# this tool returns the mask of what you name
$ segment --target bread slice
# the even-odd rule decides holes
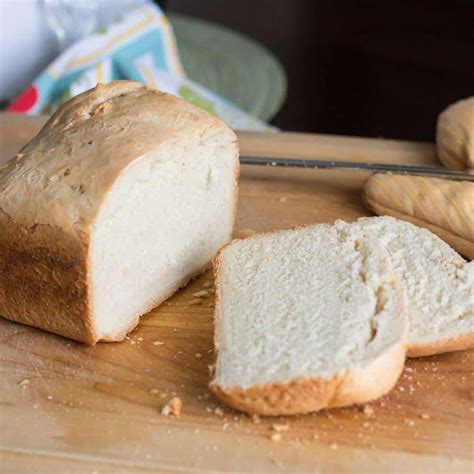
[[[230,240],[237,199],[238,153],[235,133],[218,118],[173,96],[148,89],[137,82],[117,81],[106,85],[101,85],[68,101],[55,113],[36,137],[0,169],[0,314],[9,319],[34,326],[90,344],[101,340],[118,341],[137,325],[139,316],[160,303],[188,281],[208,267],[218,248]]]
[[[410,324],[408,356],[412,357],[432,355],[448,351],[461,350],[474,346],[474,262],[468,263],[442,240],[428,230],[388,216],[361,219],[352,225],[370,233],[390,254],[394,273],[397,279],[403,280],[406,286],[409,320]]]
[[[404,291],[394,279],[387,252],[360,229],[344,223],[335,226],[319,225],[261,235],[233,242],[220,252],[214,263],[217,289],[215,316],[215,345],[217,354],[214,377],[209,387],[222,401],[242,411],[266,415],[284,415],[310,412],[324,408],[367,402],[388,392],[394,385],[402,369],[406,350],[407,320]]]

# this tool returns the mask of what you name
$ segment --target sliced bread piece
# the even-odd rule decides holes
[[[237,241],[223,248],[214,262],[217,291],[215,315],[215,337],[216,357],[215,372],[210,388],[222,401],[242,411],[266,415],[281,415],[305,413],[325,408],[366,402],[387,393],[394,385],[403,367],[406,349],[407,323],[404,291],[394,279],[387,252],[358,228],[340,224],[336,227],[320,225],[261,235]]]
[[[418,227],[410,223],[387,216],[361,219],[352,225],[368,232],[386,248],[390,255],[395,276],[405,282],[410,326],[409,337],[408,356],[413,357],[431,355],[449,351],[461,350],[474,346],[474,262],[468,263],[442,240],[425,228]]]
[[[91,344],[101,340],[118,341],[137,325],[139,316],[159,304],[190,279],[208,267],[217,250],[231,239],[237,197],[238,153],[235,133],[218,118],[173,96],[149,89],[136,82],[118,81],[94,88],[68,101],[55,113],[36,137],[0,169],[0,316]]]

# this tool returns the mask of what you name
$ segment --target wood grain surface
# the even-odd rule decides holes
[[[368,406],[332,410],[304,416],[255,420],[218,404],[208,392],[208,365],[212,361],[213,305],[212,291],[197,305],[190,305],[194,294],[213,280],[209,271],[142,319],[140,324],[124,343],[103,343],[90,347],[31,328],[0,319],[0,350],[1,472],[138,472],[179,471],[300,472],[472,472],[474,439],[474,386],[473,382],[474,350],[409,361],[396,387],[390,394]],[[368,214],[360,199],[361,186],[366,175],[339,171],[309,171],[243,167],[236,234],[245,229],[260,231],[306,223],[331,222],[338,218],[353,219]],[[242,153],[255,154],[425,164],[435,163],[434,146],[427,144],[285,133],[275,134],[241,133],[239,137]],[[6,160],[37,131],[43,119],[2,115],[0,119],[1,141],[0,162]],[[183,407],[180,417],[166,417],[160,414],[163,405],[173,396],[181,397]],[[279,442],[271,439],[274,423],[290,424]]]

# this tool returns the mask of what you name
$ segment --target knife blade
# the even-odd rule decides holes
[[[383,173],[390,173],[441,178],[455,180],[461,180],[474,182],[474,174],[470,174],[465,172],[450,170],[445,168],[419,165],[405,165],[378,163],[326,160],[317,160],[294,158],[285,158],[250,156],[240,156],[240,164],[279,167],[291,167],[313,169],[333,169],[346,170],[369,171]]]

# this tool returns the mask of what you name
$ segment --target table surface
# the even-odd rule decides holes
[[[205,298],[202,305],[191,306],[192,295],[213,279],[209,271],[143,318],[137,329],[123,343],[103,343],[90,347],[25,326],[0,319],[0,354],[1,464],[3,472],[107,472],[206,471],[403,472],[473,472],[473,370],[474,350],[410,360],[392,393],[370,404],[370,408],[354,407],[325,411],[305,416],[253,419],[218,404],[208,392],[208,366],[212,359],[212,298]],[[360,194],[365,174],[339,171],[318,171],[247,167],[242,168],[236,234],[245,229],[260,231],[306,223],[331,222],[340,217],[350,220],[370,214],[362,205]],[[316,135],[240,133],[241,153],[281,156],[421,164],[436,163],[434,146],[430,144]],[[0,114],[1,146],[0,163],[8,158],[37,131],[44,119]],[[171,396],[179,396],[184,403],[180,418],[161,416],[160,408]],[[274,423],[290,423],[280,442],[271,440]]]

